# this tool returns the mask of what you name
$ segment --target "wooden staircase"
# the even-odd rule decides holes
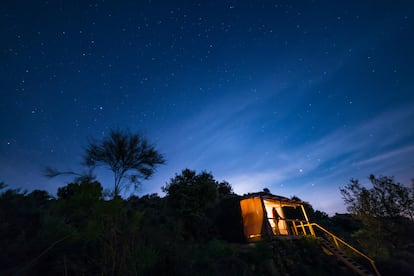
[[[349,268],[359,275],[364,276],[374,276],[374,274],[361,265],[351,258],[347,256],[344,252],[335,246],[330,242],[322,238],[318,238],[320,241],[322,245],[324,252],[330,255],[334,255],[337,259]]]
[[[310,235],[316,237],[321,241],[322,249],[326,254],[333,255],[341,262],[352,270],[357,274],[363,276],[371,275],[376,276],[381,276],[375,264],[374,260],[326,229],[316,223],[310,223],[307,219],[306,221],[294,220],[285,220],[292,224],[292,233],[297,236],[304,235]],[[359,261],[355,261],[351,256],[357,257]],[[365,267],[358,263],[361,261],[365,263]]]
[[[374,260],[369,257],[363,253],[335,235],[321,226],[315,223],[310,223],[305,226],[309,227],[311,234],[316,237],[321,241],[322,247],[325,253],[334,255],[337,259],[355,272],[359,275],[364,276],[372,275],[373,276],[381,276],[375,264]],[[366,262],[370,265],[370,270],[363,266],[348,255],[344,253],[346,252],[342,248],[346,249],[348,253],[348,251],[357,256]]]

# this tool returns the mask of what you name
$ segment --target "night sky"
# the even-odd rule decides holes
[[[162,193],[160,187],[185,168],[210,171],[218,181],[227,180],[238,194],[260,191],[267,186],[272,193],[289,197],[295,195],[330,214],[346,211],[338,187],[346,185],[350,178],[358,178],[367,184],[369,174],[395,176],[396,180],[409,185],[414,177],[414,1],[102,1],[17,1],[3,1],[0,5],[1,38],[0,49],[0,179],[13,188],[43,189],[55,194],[58,187],[67,184],[72,178],[47,179],[41,174],[45,166],[53,166],[59,169],[81,171],[80,161],[89,138],[100,138],[113,128],[124,128],[141,133],[151,141],[167,160],[150,180],[143,182],[137,194]],[[113,187],[112,173],[99,169],[98,180],[107,188]]]

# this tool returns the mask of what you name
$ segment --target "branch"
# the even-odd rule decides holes
[[[17,274],[20,274],[21,271],[22,273],[25,269],[29,267],[44,255],[49,251],[56,245],[59,243],[60,243],[67,239],[72,235],[70,234],[58,240],[53,243],[32,260],[20,270],[19,271]]]
[[[57,176],[64,175],[70,175],[81,176],[81,174],[71,171],[60,171],[55,168],[50,167],[46,167],[43,171],[44,176],[48,177],[49,178],[53,178]]]

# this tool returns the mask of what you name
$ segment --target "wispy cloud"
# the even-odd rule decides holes
[[[407,169],[409,162],[401,169],[402,163],[395,160],[404,160],[408,153],[412,155],[414,145],[409,138],[414,135],[413,131],[407,127],[414,117],[414,113],[409,106],[384,112],[372,118],[363,118],[345,127],[334,129],[324,135],[302,143],[290,144],[280,137],[293,137],[302,126],[303,122],[299,121],[293,126],[285,125],[278,127],[285,132],[262,135],[259,124],[266,124],[266,120],[273,123],[279,118],[267,118],[265,114],[272,114],[268,107],[261,109],[273,96],[269,96],[262,99],[243,97],[221,98],[207,105],[192,117],[172,126],[166,130],[166,135],[159,141],[160,145],[167,144],[165,154],[168,158],[168,165],[160,168],[158,173],[151,182],[156,184],[152,187],[158,187],[186,167],[191,169],[212,171],[217,180],[228,180],[239,194],[257,191],[267,187],[284,195],[297,195],[312,202],[316,208],[322,208],[330,212],[345,211],[338,188],[345,185],[350,178],[365,178],[372,173],[395,174]],[[294,112],[281,104],[273,107],[286,116],[290,116],[288,112]]]
[[[373,157],[363,160],[359,161],[354,164],[357,166],[361,166],[374,165],[380,162],[382,162],[395,158],[399,158],[402,156],[408,155],[412,155],[414,150],[414,144],[412,144],[400,148],[394,149],[387,151],[381,152],[377,154]]]
[[[412,109],[402,109],[394,112],[386,112],[366,121],[347,128],[337,130],[319,139],[294,149],[287,149],[279,148],[279,154],[268,157],[261,169],[256,167],[253,171],[245,167],[242,171],[237,169],[223,174],[224,178],[231,180],[237,192],[244,193],[267,187],[281,190],[281,184],[290,185],[292,189],[285,190],[306,196],[313,190],[319,190],[319,200],[314,198],[317,207],[327,208],[326,194],[330,192],[329,198],[336,198],[331,203],[330,210],[344,210],[339,194],[338,187],[346,184],[350,177],[361,177],[365,178],[371,173],[376,173],[381,170],[383,174],[394,174],[403,170],[408,171],[412,161],[407,160],[407,156],[413,156],[414,143],[403,143],[412,134],[410,129],[395,129],[400,134],[388,140],[390,129],[403,125],[408,125],[412,116]],[[329,190],[330,186],[335,188]],[[322,198],[325,203],[321,203]]]

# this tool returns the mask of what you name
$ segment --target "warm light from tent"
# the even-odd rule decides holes
[[[261,199],[258,197],[250,198],[244,199],[240,201],[241,210],[243,222],[243,227],[244,233],[246,237],[251,238],[260,237],[262,232],[263,218],[264,217]]]

